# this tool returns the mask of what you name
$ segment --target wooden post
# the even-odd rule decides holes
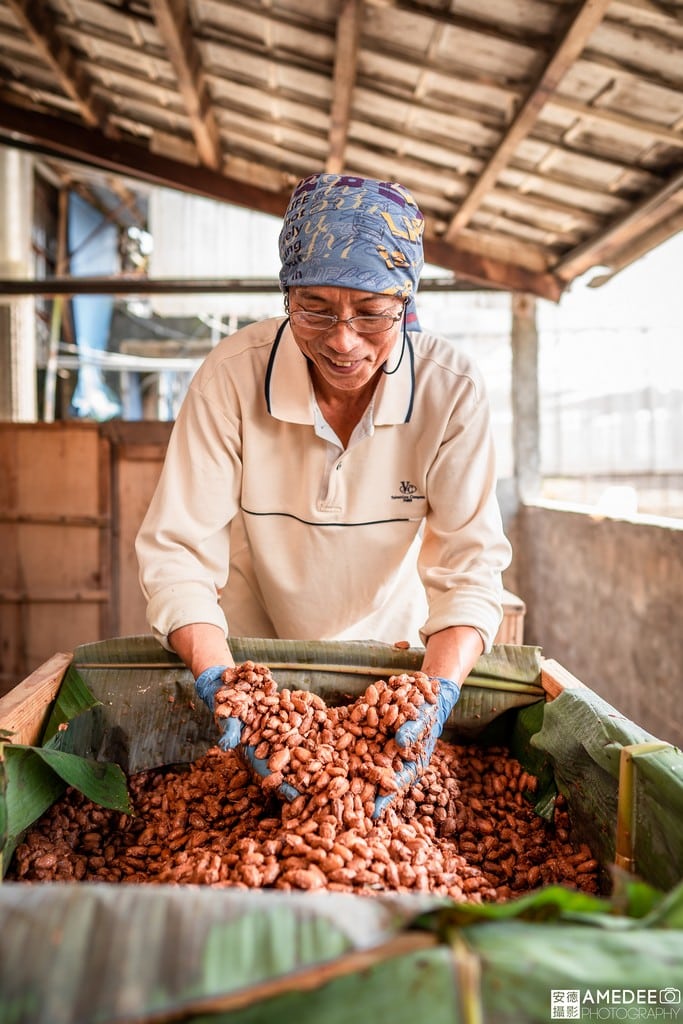
[[[0,299],[0,419],[7,421],[33,421],[37,411],[35,376],[36,353],[36,336],[34,302],[31,297],[5,298]],[[24,278],[32,273],[31,230],[33,215],[33,163],[31,155],[0,145],[0,276],[4,278]]]
[[[517,494],[520,502],[537,496],[540,488],[540,431],[538,365],[538,336],[536,322],[536,298],[528,293],[513,292],[511,298],[512,317],[511,336],[512,360],[511,389],[514,471]]]

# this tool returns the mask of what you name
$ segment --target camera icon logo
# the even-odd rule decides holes
[[[660,1004],[671,1005],[677,1005],[681,1003],[681,993],[679,989],[671,987],[667,987],[660,990],[659,997]]]

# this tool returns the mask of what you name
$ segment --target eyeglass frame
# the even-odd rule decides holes
[[[289,310],[289,294],[285,293],[285,310],[291,322],[292,314],[301,313],[310,316],[317,317],[331,321],[325,326],[318,327],[293,323],[304,330],[309,330],[321,333],[334,329],[340,324],[348,324],[354,332],[360,335],[383,334],[387,332],[402,319],[406,311],[407,299],[403,299],[400,311],[396,315],[384,314],[360,314],[347,318],[340,318],[334,314],[319,313],[303,309]],[[356,328],[353,324],[354,320],[387,319],[391,321],[387,327],[376,330],[363,331]]]

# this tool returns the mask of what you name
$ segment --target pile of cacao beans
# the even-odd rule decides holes
[[[306,691],[278,690],[267,668],[248,662],[227,674],[215,702],[216,721],[233,716],[245,723],[241,739],[268,763],[271,774],[262,779],[250,771],[239,752],[212,748],[188,767],[156,769],[129,779],[133,817],[95,806],[73,789],[51,807],[18,847],[7,877],[25,881],[79,880],[339,891],[370,895],[380,892],[427,892],[469,902],[500,902],[544,884],[560,883],[589,892],[599,892],[599,867],[587,845],[571,843],[567,804],[558,796],[552,823],[536,815],[532,802],[537,783],[505,749],[438,742],[425,772],[407,791],[395,792],[394,773],[406,757],[418,757],[421,749],[399,750],[393,738],[400,723],[413,719],[424,704],[435,707],[437,684],[420,673],[396,676],[371,684],[357,701],[328,708],[320,697]],[[373,817],[376,795],[395,793],[379,819]],[[285,781],[301,794],[288,804],[275,791]]]

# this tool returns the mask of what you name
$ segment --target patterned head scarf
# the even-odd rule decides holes
[[[303,179],[293,191],[279,237],[281,268],[279,278],[283,290],[291,286],[321,285],[343,287],[407,298],[406,325],[408,330],[420,331],[414,299],[424,261],[422,242],[424,218],[410,193],[400,184],[346,175],[318,174]]]

